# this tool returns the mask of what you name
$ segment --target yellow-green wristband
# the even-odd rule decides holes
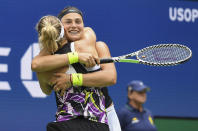
[[[73,73],[72,76],[72,85],[75,86],[82,86],[83,84],[83,77],[81,73]]]
[[[69,52],[71,53],[67,53],[69,61],[69,64],[77,63],[78,61],[78,53],[76,52]]]

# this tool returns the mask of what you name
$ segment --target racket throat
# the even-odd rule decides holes
[[[131,59],[120,59],[119,62],[132,63],[140,63],[140,61],[139,60]]]

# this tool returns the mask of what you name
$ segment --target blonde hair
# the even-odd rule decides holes
[[[45,16],[40,19],[36,26],[36,30],[38,31],[38,38],[40,45],[40,47],[48,50],[52,54],[58,50],[59,44],[63,38],[64,29],[61,28],[63,28],[61,23],[59,19],[58,18],[54,16],[48,15],[49,16]]]

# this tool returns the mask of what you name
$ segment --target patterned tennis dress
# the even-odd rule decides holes
[[[100,88],[90,87],[83,87],[85,86],[80,87],[76,87],[72,86],[65,92],[63,96],[62,95],[61,97],[59,93],[55,93],[57,106],[56,119],[56,121],[61,121],[70,120],[75,118],[79,116],[86,118],[92,121],[103,123],[107,123],[107,118],[105,108],[105,98]],[[69,65],[69,70],[65,73],[69,74],[74,73],[82,73],[84,74],[97,71],[100,70],[100,66],[96,66],[92,68],[87,68],[82,65],[79,63],[74,63],[76,64]],[[54,54],[64,54],[70,52],[74,52],[75,50],[73,41],[72,43],[67,43],[60,49]]]

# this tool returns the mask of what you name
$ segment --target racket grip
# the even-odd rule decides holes
[[[109,58],[102,58],[104,59],[100,59],[100,64],[109,63],[113,63],[115,61],[113,59]]]

